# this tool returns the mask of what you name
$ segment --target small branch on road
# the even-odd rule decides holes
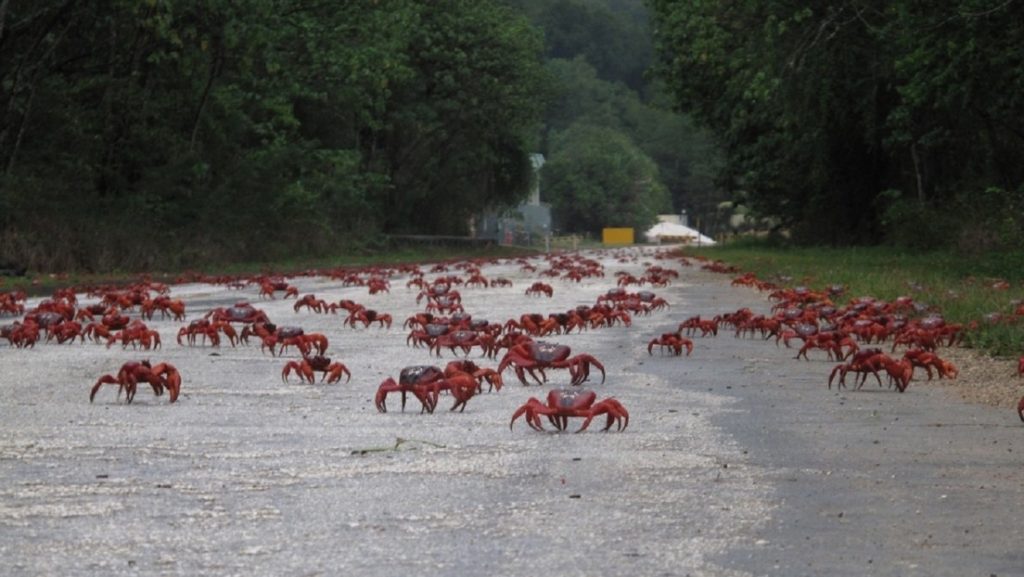
[[[446,448],[446,445],[423,440],[412,439],[408,439],[400,437],[396,437],[394,446],[378,447],[373,447],[369,448],[352,450],[350,454],[355,455],[365,455],[370,453],[389,452],[394,452],[404,450],[416,450],[421,447],[414,445],[423,445],[434,448]]]

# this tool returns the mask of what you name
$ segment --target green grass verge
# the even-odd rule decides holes
[[[242,276],[258,274],[274,274],[289,275],[311,270],[321,270],[370,266],[384,266],[413,263],[428,263],[472,259],[514,258],[539,254],[536,250],[526,248],[498,246],[479,248],[465,248],[434,246],[420,247],[406,247],[376,251],[364,251],[316,259],[294,259],[271,263],[262,262],[232,263],[217,267],[203,267],[195,270],[204,274],[217,275]],[[158,282],[171,282],[186,271],[143,271],[137,272],[117,271],[101,274],[34,274],[30,271],[26,277],[0,277],[0,291],[15,290],[24,290],[31,296],[49,295],[56,289],[72,286],[77,287],[135,282],[144,276]]]
[[[702,249],[687,249],[686,254],[698,254],[736,266],[746,272],[753,272],[762,280],[785,286],[806,286],[813,289],[823,289],[833,284],[844,284],[848,290],[838,304],[844,304],[846,299],[867,296],[888,300],[905,295],[935,308],[950,322],[977,323],[979,328],[968,334],[967,345],[997,356],[1018,356],[1024,353],[1024,318],[1013,318],[1014,302],[1024,299],[1024,251],[994,253],[964,256],[948,252],[910,253],[884,247],[834,249],[830,248],[781,248],[754,242],[743,242]],[[990,322],[989,314],[1001,314],[1002,322]],[[997,288],[999,280],[1009,282],[1009,288]]]

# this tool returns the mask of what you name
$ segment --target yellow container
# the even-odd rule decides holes
[[[634,228],[604,228],[602,232],[602,242],[606,245],[629,245],[634,243]]]

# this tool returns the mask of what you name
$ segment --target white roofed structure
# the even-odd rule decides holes
[[[713,239],[702,234],[698,231],[688,226],[673,222],[660,222],[645,232],[648,242],[659,243],[680,243],[709,246],[717,244]]]

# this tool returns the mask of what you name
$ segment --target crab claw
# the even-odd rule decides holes
[[[515,411],[510,422],[510,430],[512,430],[514,422],[521,416],[525,415],[525,420],[530,427],[539,431],[543,431],[543,427],[541,426],[539,416],[535,411],[538,406],[543,407],[542,403],[534,397],[530,397],[527,401]]]
[[[614,421],[617,425],[617,430],[621,431],[626,429],[628,427],[629,419],[629,413],[617,399],[611,398],[604,401],[606,403],[614,410],[614,414],[609,410],[609,416],[605,428],[602,430],[609,430]]]
[[[1024,421],[1024,398],[1022,398],[1019,403],[1018,406],[1018,413],[1022,421]]]
[[[174,403],[179,396],[182,380],[181,376],[177,369],[171,365],[166,363],[161,363],[153,367],[154,372],[161,375],[161,385],[167,389],[170,403]]]
[[[594,405],[591,410],[592,411],[583,424],[576,432],[581,432],[587,429],[593,419],[601,415],[607,415],[606,425],[601,431],[608,431],[613,424],[617,425],[617,430],[621,431],[628,427],[629,416],[628,412],[622,404],[615,399],[609,398]]]
[[[602,364],[594,357],[588,354],[582,354],[567,361],[569,365],[572,385],[577,385],[581,384],[589,379],[590,365],[597,367],[601,372],[602,376],[602,385],[605,381],[605,370]]]
[[[514,412],[510,422],[510,431],[514,430],[513,426],[515,421],[527,411],[528,407],[527,405],[523,405],[518,409]]]
[[[845,364],[840,363],[834,367],[830,374],[828,382],[828,388],[831,389],[833,381],[837,374],[839,374],[840,378],[837,384],[837,389],[844,384],[843,382],[845,375],[845,369],[844,371]]]
[[[92,388],[91,390],[89,399],[91,404],[93,401],[95,396],[100,388],[104,384],[120,384],[115,377],[109,374],[107,374],[100,377]]]
[[[379,412],[387,412],[386,403],[386,397],[389,391],[396,389],[397,385],[393,379],[387,378],[380,386],[375,396],[375,405]]]
[[[585,355],[586,359],[600,370],[602,375],[602,379],[601,383],[603,384],[605,381],[605,369],[602,364],[593,357],[589,355]],[[587,369],[588,374],[590,369]]]
[[[321,382],[325,381],[329,384],[339,382],[342,375],[346,376],[346,384],[351,380],[351,373],[345,365],[340,363],[336,363],[331,365],[327,371],[325,371],[321,379]]]
[[[456,375],[445,381],[452,395],[457,400],[450,410],[454,412],[457,408],[461,413],[464,409],[466,404],[476,393],[478,384],[472,375],[466,374]]]

